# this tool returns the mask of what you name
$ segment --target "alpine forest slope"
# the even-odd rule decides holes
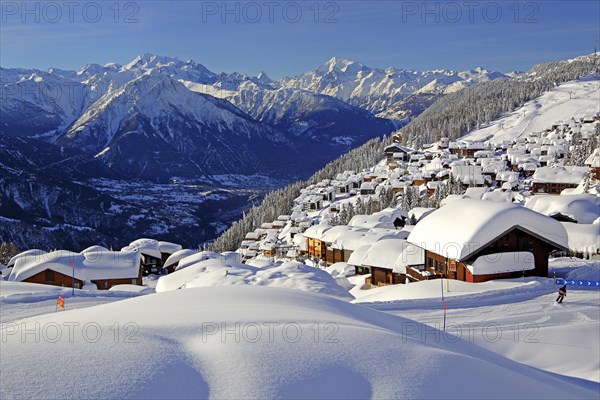
[[[144,53],[127,64],[89,64],[76,71],[57,69],[0,68],[0,141],[2,156],[0,160],[0,241],[13,242],[22,248],[81,247],[96,243],[118,247],[139,236],[155,236],[193,246],[214,238],[268,191],[308,177],[330,161],[375,137],[388,135],[423,110],[436,98],[474,83],[504,76],[478,68],[465,72],[443,71],[421,72],[393,69],[373,69],[356,62],[334,59],[304,75],[273,81],[263,72],[255,77],[234,73],[214,73],[199,63]]]
[[[415,149],[419,149],[425,144],[433,143],[443,138],[456,139],[475,129],[483,127],[505,113],[511,112],[559,84],[586,76],[600,73],[599,54],[590,54],[571,59],[535,65],[525,73],[478,83],[458,91],[449,93],[440,98],[409,123],[393,134],[394,140],[399,141]],[[214,251],[236,250],[247,233],[254,230],[266,221],[273,221],[279,215],[288,215],[294,204],[293,200],[299,196],[301,189],[325,179],[334,179],[336,175],[348,171],[360,171],[375,165],[383,158],[383,149],[392,142],[392,137],[373,139],[329,163],[306,181],[298,182],[268,194],[261,205],[254,207],[211,244]],[[311,76],[318,74],[318,68]],[[347,63],[346,71],[351,71]]]

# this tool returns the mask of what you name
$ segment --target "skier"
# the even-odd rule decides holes
[[[559,295],[556,300],[556,302],[561,303],[566,295],[566,285],[563,285],[558,291]]]

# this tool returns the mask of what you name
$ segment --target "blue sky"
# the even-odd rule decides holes
[[[567,58],[592,52],[600,40],[600,1],[458,1],[454,2],[390,1],[258,1],[254,2],[190,1],[107,1],[66,3],[61,1],[43,2],[1,1],[0,6],[0,63],[1,67],[56,68],[76,69],[88,63],[126,62],[145,52],[196,60],[215,72],[240,72],[254,75],[263,69],[273,78],[295,75],[314,68],[333,56],[360,61],[372,67],[393,67],[423,70],[444,68],[466,69],[478,66],[500,71],[524,70],[536,63]]]

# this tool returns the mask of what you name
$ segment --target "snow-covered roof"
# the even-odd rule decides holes
[[[326,224],[318,224],[320,225],[315,225],[311,226],[305,231],[303,235],[307,238],[317,239],[321,239],[323,234],[329,229],[331,228],[331,226]]]
[[[429,215],[436,210],[435,208],[423,207],[415,207],[408,212],[409,218],[413,218],[418,222],[420,221]]]
[[[200,252],[196,252],[190,255],[179,260],[179,263],[176,269],[178,271],[184,269],[201,261],[209,259],[221,259],[224,257],[219,253],[208,251],[204,251]],[[258,249],[258,243],[253,243],[254,244]],[[248,251],[254,251],[253,249]]]
[[[548,166],[546,167],[538,167],[533,175],[534,182],[547,183],[579,184],[588,172],[588,167],[564,166],[554,166],[552,167]]]
[[[324,232],[320,239],[325,242],[330,243],[336,242],[339,238],[352,232],[366,232],[369,230],[364,228],[346,225],[341,225],[337,226],[334,226],[330,229]]]
[[[81,251],[81,254],[85,254],[88,253],[93,254],[93,253],[109,251],[109,249],[99,245],[93,245]]]
[[[182,245],[174,243],[165,241],[159,241],[158,243],[159,249],[161,253],[172,254],[182,249]]]
[[[479,183],[483,183],[482,169],[481,166],[473,165],[455,165],[451,167],[451,172],[455,179],[465,184],[469,183],[473,183],[477,184]]]
[[[550,216],[561,214],[570,218],[579,223],[590,224],[600,216],[600,197],[589,194],[574,194],[572,195],[562,195],[558,196],[550,195],[535,195],[531,197],[526,201],[525,206],[539,213]]]
[[[599,218],[591,224],[585,224],[566,222],[561,223],[567,232],[568,238],[568,244],[569,250],[586,255],[592,255],[600,253],[600,218]]]
[[[123,251],[137,251],[144,255],[147,255],[156,258],[161,259],[161,254],[158,241],[153,239],[142,238],[132,242],[127,246],[121,249]]]
[[[476,260],[467,266],[468,270],[474,275],[484,275],[520,271],[535,269],[535,262],[534,255],[529,252],[505,252],[503,253],[498,253],[490,254],[478,257]]]
[[[392,222],[396,220],[398,218],[408,218],[408,213],[402,209],[398,208],[389,207],[373,214],[378,216],[381,215],[388,216]]]
[[[126,251],[116,252],[112,251],[96,252],[90,252],[83,254],[60,250],[42,255],[38,259],[30,257],[26,262],[17,261],[8,278],[11,281],[22,281],[45,270],[51,270],[69,276],[73,274],[72,264],[75,265],[74,278],[84,281],[103,279],[122,279],[137,278],[139,274],[140,262],[140,253],[135,251]]]
[[[292,240],[293,243],[298,247],[300,251],[307,251],[308,247],[307,241],[305,236],[303,235],[305,234],[297,233]]]
[[[558,221],[519,205],[470,199],[462,199],[450,203],[433,212],[425,219],[417,224],[409,236],[408,241],[438,254],[451,258],[461,260],[466,258],[498,237],[516,227],[523,229],[537,236],[561,249],[566,249],[568,244],[566,231]]]
[[[514,197],[514,193],[509,190],[502,190],[498,189],[493,191],[484,193],[482,197],[482,200],[497,202],[502,202],[511,203]],[[502,185],[507,185],[510,189],[510,184],[507,182]]]
[[[7,265],[8,268],[14,266],[17,260],[21,259],[21,262],[25,262],[34,260],[39,258],[43,255],[48,253],[44,250],[36,249],[31,249],[20,253],[12,257],[9,261]]]
[[[383,229],[369,230],[358,228],[345,230],[340,230],[340,234],[336,235],[335,239],[331,243],[331,248],[350,250],[355,250],[361,246],[374,243],[385,238],[393,237],[399,234],[399,231],[392,229]]]
[[[386,214],[374,214],[372,215],[354,215],[348,223],[349,226],[356,227],[366,227],[370,229],[373,225],[384,224],[391,225],[391,228],[393,228],[392,220],[390,216]]]
[[[405,240],[394,238],[385,238],[370,245],[366,245],[364,249],[361,247],[362,251],[354,257],[354,253],[350,256],[349,263],[355,265],[392,269],[395,273],[406,273],[405,266],[416,265],[422,265],[424,262],[424,251],[419,247],[409,243]]]
[[[490,190],[486,187],[470,187],[468,188],[467,188],[464,194],[467,197],[474,199],[481,199],[484,194]]]
[[[197,252],[196,250],[188,249],[182,249],[180,250],[175,252],[170,255],[165,262],[163,266],[163,268],[167,268],[172,265],[189,256],[196,254]]]
[[[410,153],[414,152],[414,150],[410,148],[403,146],[399,144],[391,144],[384,149],[384,153],[394,153],[399,152]]]

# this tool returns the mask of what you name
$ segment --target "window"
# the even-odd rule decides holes
[[[47,269],[49,270],[45,270],[45,281],[49,282],[53,282],[55,279],[54,271]]]
[[[108,281],[105,281],[104,284],[104,288],[107,289],[108,289],[109,283],[108,285]]]
[[[130,282],[134,285],[138,284],[137,283],[137,279],[132,279],[132,282]]]
[[[532,252],[533,252],[533,241],[529,240],[526,243],[526,247],[527,251]]]

